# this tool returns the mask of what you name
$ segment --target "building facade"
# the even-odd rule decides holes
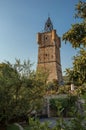
[[[46,22],[44,27],[44,31],[42,33],[38,33],[37,37],[38,47],[38,60],[37,69],[43,68],[44,70],[48,70],[49,74],[48,78],[48,82],[52,82],[53,80],[57,80],[60,84],[62,81],[62,71],[61,67],[60,54],[60,49],[61,45],[60,38],[56,33],[56,31],[57,30],[53,29],[53,25],[50,18],[49,16]]]

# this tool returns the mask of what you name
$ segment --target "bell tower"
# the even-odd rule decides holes
[[[59,83],[62,82],[62,71],[61,67],[60,54],[60,50],[61,44],[59,36],[56,34],[56,30],[53,29],[53,25],[50,18],[49,16],[45,24],[44,28],[44,32],[40,33],[38,33],[37,41],[38,43],[38,60],[37,69],[42,68],[46,70],[47,69],[49,71],[48,82],[52,82],[53,80],[57,80]]]

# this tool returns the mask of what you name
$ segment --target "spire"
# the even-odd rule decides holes
[[[49,31],[53,30],[53,25],[50,18],[49,16],[45,24],[44,30],[45,32],[49,32]]]

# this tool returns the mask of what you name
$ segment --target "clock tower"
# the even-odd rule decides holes
[[[53,25],[50,18],[49,16],[45,24],[44,31],[45,32],[39,33],[38,32],[38,36],[37,38],[39,47],[38,45],[38,60],[37,69],[42,68],[45,70],[48,70],[49,71],[48,82],[52,82],[53,80],[57,80],[60,84],[62,81],[62,71],[61,67],[60,54],[60,49],[61,45],[60,38],[56,33],[56,30],[53,29]]]

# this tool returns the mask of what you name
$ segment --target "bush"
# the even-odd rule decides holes
[[[84,122],[85,117],[81,115],[77,114],[76,113],[76,117],[69,120],[65,120],[65,119],[60,117],[60,118],[57,119],[56,125],[52,127],[50,126],[50,122],[45,122],[44,123],[42,122],[41,124],[39,120],[35,120],[35,121],[31,118],[29,122],[30,123],[29,126],[25,127],[25,129],[23,130],[86,130],[86,124]]]
[[[60,86],[58,90],[58,94],[68,94],[70,90],[70,86],[68,85],[64,86]]]
[[[71,96],[68,96],[64,98],[58,98],[50,99],[50,106],[51,110],[55,110],[57,112],[57,116],[60,116],[61,115],[65,117],[69,117],[73,116],[76,111],[77,111],[76,106],[77,96],[69,95]]]
[[[19,127],[13,124],[12,125],[8,125],[6,130],[20,130]]]

